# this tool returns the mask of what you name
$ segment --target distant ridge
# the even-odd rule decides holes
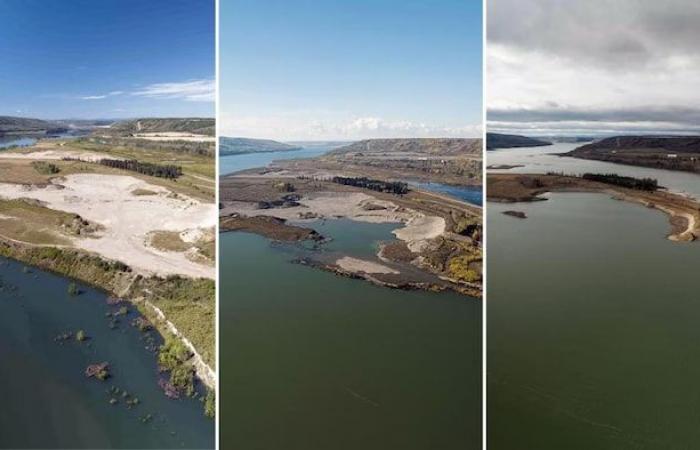
[[[0,116],[0,135],[9,134],[44,134],[64,131],[65,127],[58,123],[54,122],[37,119],[20,117],[6,116]]]
[[[100,133],[116,134],[123,135],[142,133],[149,133],[182,132],[201,135],[214,136],[216,132],[215,127],[216,123],[214,118],[143,118],[122,121],[114,123],[110,128],[101,130]]]
[[[563,155],[579,158],[597,160],[623,164],[662,169],[700,173],[700,136],[660,136],[623,136],[611,137],[595,142],[581,146]]]
[[[676,153],[700,153],[700,136],[617,136],[603,139],[596,142],[590,143],[577,148],[572,153],[580,153],[599,150],[635,150],[648,149],[661,150]]]
[[[223,156],[244,154],[253,153],[265,153],[281,151],[290,151],[301,150],[301,146],[287,144],[272,140],[232,137],[220,137],[219,150],[219,154]]]
[[[372,153],[395,152],[418,153],[428,154],[433,153],[447,155],[481,154],[482,150],[482,140],[478,138],[398,138],[394,139],[371,139],[358,141],[338,148],[329,153],[329,155],[354,152],[355,153]]]
[[[487,150],[492,150],[502,148],[510,148],[529,147],[546,146],[551,145],[553,143],[520,135],[503,134],[495,133],[487,133]]]

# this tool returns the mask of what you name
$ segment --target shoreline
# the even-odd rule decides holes
[[[117,272],[110,275],[105,274],[106,269],[99,265],[108,261],[98,256],[91,255],[74,248],[64,250],[75,254],[80,263],[81,269],[88,269],[78,273],[73,270],[62,270],[44,262],[39,255],[30,255],[31,251],[39,251],[52,250],[51,246],[36,246],[15,242],[10,242],[0,239],[0,255],[18,262],[65,278],[72,279],[90,286],[108,295],[124,299],[137,308],[142,315],[150,320],[151,315],[142,308],[141,303],[156,309],[165,318],[164,313],[145,298],[131,297],[130,292],[141,275],[130,272]],[[210,390],[215,391],[215,371],[205,363],[199,352],[195,349],[192,354],[197,355],[193,364],[197,378]],[[195,347],[166,317],[164,329],[159,321],[152,321],[161,338],[165,339],[167,333],[172,334],[191,350]],[[209,375],[214,373],[214,379]],[[99,271],[103,272],[101,277]],[[173,332],[173,328],[177,333]],[[197,363],[201,362],[201,366]]]
[[[663,190],[645,191],[626,188],[604,183],[586,180],[579,177],[559,175],[523,174],[496,174],[492,173],[488,175],[487,187],[487,201],[507,203],[546,201],[541,195],[548,192],[586,192],[606,194],[617,200],[633,203],[657,210],[667,215],[672,231],[667,235],[667,239],[676,242],[691,242],[700,238],[700,203],[689,197]]]

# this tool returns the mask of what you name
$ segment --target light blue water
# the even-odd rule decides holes
[[[38,141],[34,138],[13,136],[11,137],[0,137],[0,150],[11,147],[25,147],[33,145]]]
[[[437,183],[410,183],[418,188],[434,192],[448,195],[457,199],[462,200],[475,205],[482,206],[483,202],[482,195],[482,188],[479,186],[456,186]]]
[[[300,150],[290,151],[271,152],[224,156],[220,157],[219,162],[219,169],[220,175],[224,175],[247,169],[266,167],[272,162],[276,160],[298,159],[309,158],[320,156],[336,148],[337,145],[321,145],[305,147]]]

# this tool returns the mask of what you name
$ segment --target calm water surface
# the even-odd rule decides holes
[[[692,449],[700,442],[699,414],[700,394],[696,384],[699,378],[700,304],[693,276],[700,263],[700,245],[672,243],[664,238],[669,229],[666,216],[654,210],[613,200],[602,194],[557,193],[548,195],[549,201],[503,205],[488,203],[488,296],[488,411],[490,448],[497,450],[528,449]],[[489,152],[488,164],[527,164],[518,172],[564,171],[568,173],[612,171],[634,176],[652,176],[671,189],[700,195],[700,176],[587,161],[541,154],[552,151],[552,147]],[[509,208],[527,213],[525,221],[500,214]],[[574,145],[558,144],[556,150]]]
[[[616,173],[621,175],[637,177],[649,177],[657,179],[661,185],[675,192],[685,193],[700,199],[700,176],[691,173],[630,166],[605,162],[566,157],[562,157],[556,154],[571,151],[583,144],[558,143],[551,146],[511,149],[501,149],[487,152],[487,165],[524,165],[524,167],[519,167],[507,170],[488,170],[495,173],[545,173],[550,171],[578,175],[588,172],[597,173]]]
[[[254,153],[239,155],[222,156],[219,160],[220,174],[224,175],[243,170],[261,167],[265,167],[275,160],[297,159],[310,158],[320,156],[338,147],[336,143],[335,145],[316,145],[302,148],[301,150],[258,153]]]
[[[171,400],[166,398],[157,384],[158,372],[154,353],[146,349],[147,342],[139,331],[129,324],[137,316],[134,310],[121,319],[117,329],[110,329],[106,313],[117,309],[106,304],[106,295],[87,286],[81,286],[82,294],[74,297],[67,294],[69,280],[4,259],[0,259],[0,384],[0,448],[214,448],[214,423],[203,416],[203,405],[195,399]],[[86,378],[83,373],[87,365],[105,361],[111,364],[112,378],[104,382]],[[80,344],[72,339],[62,343],[54,341],[58,335],[83,329],[91,339]],[[107,392],[114,386],[140,399],[140,404],[129,411],[122,397]],[[150,414],[154,418],[144,424],[141,419]],[[117,405],[110,405],[109,400],[115,396],[119,401]]]
[[[222,445],[234,445],[240,448],[305,450],[312,449],[356,450],[417,449],[480,449],[481,411],[481,302],[453,294],[400,291],[377,287],[365,281],[343,278],[320,270],[290,263],[293,255],[256,235],[244,233],[221,234],[221,271]],[[376,225],[329,220],[318,231],[334,237],[330,250],[341,250],[359,256],[373,255],[376,242],[390,238],[394,224]]]
[[[11,147],[24,147],[33,145],[38,141],[34,138],[25,137],[9,136],[0,136],[0,150]]]

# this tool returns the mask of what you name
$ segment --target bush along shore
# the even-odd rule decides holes
[[[157,349],[159,366],[171,375],[162,385],[172,385],[176,393],[201,398],[205,415],[213,418],[215,414],[215,375],[213,370],[215,350],[214,329],[214,284],[212,280],[171,277],[164,279],[157,277],[146,277],[135,273],[125,264],[109,260],[77,250],[48,247],[40,247],[0,240],[0,256],[8,258],[91,285],[111,295],[110,299],[115,305],[127,297],[145,318],[131,324],[146,332],[152,325],[163,338],[166,344]],[[109,375],[108,364],[101,370],[86,370],[86,376]],[[206,389],[206,395],[200,396],[194,388],[195,376],[202,382]],[[184,299],[195,298],[188,312],[177,314],[177,310],[182,310]],[[199,332],[186,338],[183,333],[197,329]],[[119,316],[121,310],[128,310],[123,304],[112,315]],[[172,318],[168,306],[172,302],[173,306]],[[79,292],[76,287],[70,290],[77,296]],[[164,388],[165,396],[172,390]],[[210,319],[210,323],[202,323]]]

